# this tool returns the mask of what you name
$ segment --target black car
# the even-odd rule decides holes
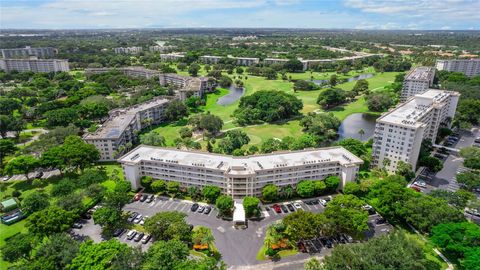
[[[294,205],[288,204],[287,205],[288,210],[290,210],[290,212],[294,212],[295,210],[296,209],[292,206]]]
[[[140,199],[139,201],[142,202],[146,201],[148,197],[148,195],[144,194],[143,194]]]
[[[148,195],[148,198],[146,200],[147,203],[151,203],[154,199],[155,198],[153,194],[152,195]]]
[[[143,232],[138,232],[134,238],[134,241],[137,242],[138,242],[143,238],[144,234]]]
[[[203,213],[208,215],[211,211],[211,207],[210,206],[206,206],[204,211],[205,212]]]
[[[379,218],[375,220],[375,223],[378,224],[385,224],[386,223],[386,219],[384,218]]]
[[[80,229],[84,226],[79,222],[75,222],[72,227],[78,229]]]
[[[118,236],[122,235],[125,230],[124,228],[119,228],[114,230],[113,235],[114,237],[118,237]]]
[[[87,213],[85,213],[81,215],[81,218],[89,220],[92,218],[91,214]]]
[[[127,220],[127,222],[133,222],[133,220],[137,217],[139,213],[135,212],[133,212],[129,217]]]
[[[284,205],[280,205],[281,208],[284,213],[288,213],[287,207]]]
[[[330,239],[326,239],[325,246],[328,248],[332,248],[333,246],[333,244],[331,240]]]
[[[194,203],[191,207],[191,211],[194,212],[199,208],[199,205],[196,203]]]
[[[38,172],[35,172],[34,178],[38,179],[39,178],[40,178],[45,174],[41,171],[36,171]]]

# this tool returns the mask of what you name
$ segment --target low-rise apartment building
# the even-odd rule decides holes
[[[436,68],[439,70],[444,70],[452,72],[460,72],[466,75],[467,76],[472,77],[480,75],[480,59],[452,59],[450,60],[437,60],[436,63]]]
[[[162,61],[169,61],[173,62],[178,61],[184,58],[185,57],[184,53],[170,53],[166,54],[160,54],[160,57]]]
[[[208,64],[218,64],[223,57],[219,56],[215,56],[205,55],[203,56],[201,56],[200,59],[203,63]]]
[[[142,52],[142,47],[116,47],[118,48],[114,48],[114,52],[117,54],[136,54]]]
[[[35,56],[39,58],[53,58],[58,52],[59,51],[55,48],[51,47],[43,47],[33,48],[29,46],[27,46],[23,48],[0,49],[3,58],[28,58],[31,56]]]
[[[385,113],[376,120],[372,153],[372,166],[383,168],[392,173],[397,170],[398,162],[401,161],[411,164],[414,170],[416,167],[422,140],[426,139],[435,140],[439,127],[443,125],[449,127],[455,114],[459,96],[457,92],[430,89],[424,93],[411,97],[408,101]]]
[[[176,91],[177,96],[182,100],[184,100],[191,96],[203,97],[207,91],[211,91],[214,87],[213,82],[210,82],[207,77],[196,77],[184,76],[172,73],[164,73],[154,70],[150,70],[143,67],[123,67],[121,68],[89,68],[85,70],[86,75],[88,76],[92,74],[99,74],[113,70],[117,70],[128,76],[137,77],[142,77],[147,79],[158,78],[160,85],[164,86],[173,85],[177,88]]]
[[[150,176],[155,179],[178,182],[183,187],[195,186],[201,188],[208,185],[212,185],[220,187],[223,193],[236,198],[242,198],[246,196],[261,196],[262,189],[265,185],[272,184],[279,186],[294,186],[303,180],[321,180],[332,175],[340,176],[341,182],[339,186],[343,187],[347,183],[356,180],[359,168],[363,161],[342,147],[334,147],[285,152],[276,152],[271,154],[237,157],[203,152],[172,149],[141,145],[125,155],[118,160],[122,165],[126,180],[130,182],[134,189],[141,187],[141,176]]]
[[[114,161],[116,157],[124,152],[126,147],[129,143],[134,144],[137,140],[137,134],[144,128],[150,125],[161,123],[164,119],[164,112],[169,102],[169,99],[159,97],[150,101],[132,106],[127,108],[116,109],[109,112],[109,118],[94,132],[88,133],[83,137],[86,142],[94,145],[100,151],[100,161]]]
[[[260,59],[259,58],[241,57],[237,57],[229,56],[229,58],[235,59],[237,65],[247,66],[251,66],[259,63],[260,61]]]
[[[435,68],[431,67],[417,67],[413,69],[405,76],[403,84],[402,92],[400,97],[400,101],[404,102],[411,97],[425,92],[432,86],[435,75]]]
[[[150,46],[149,49],[150,52],[158,52],[162,53],[170,51],[176,48],[176,46],[166,45],[164,46],[156,45],[154,46]]]
[[[289,61],[289,59],[273,58],[265,58],[263,61],[263,63],[267,65],[278,64],[284,64]]]
[[[24,72],[28,71],[37,72],[47,72],[45,73],[54,72],[67,72],[70,70],[69,67],[68,60],[64,59],[38,59],[32,58],[30,59],[0,59],[0,69],[9,72],[13,71]]]

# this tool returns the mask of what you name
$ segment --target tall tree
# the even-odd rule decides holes
[[[30,179],[28,174],[38,168],[40,164],[38,159],[31,155],[21,155],[11,160],[6,164],[5,168],[5,172],[10,175],[19,174],[24,174],[28,181]]]

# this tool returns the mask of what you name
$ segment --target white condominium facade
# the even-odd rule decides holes
[[[177,47],[175,46],[170,46],[168,45],[164,46],[157,45],[153,46],[150,46],[149,49],[150,52],[161,52],[161,53],[169,51],[174,49],[175,48]]]
[[[194,186],[201,188],[208,185],[212,185],[220,187],[223,193],[236,198],[242,198],[246,196],[261,196],[262,188],[268,184],[274,184],[278,186],[294,186],[302,180],[321,180],[332,175],[340,176],[341,182],[339,186],[343,187],[347,182],[355,181],[359,168],[363,161],[342,147],[335,147],[286,152],[277,152],[269,154],[240,157],[236,157],[203,152],[185,151],[141,145],[117,160],[122,164],[125,178],[129,181],[134,189],[141,187],[141,176],[150,176],[155,179],[179,182],[182,187]]]
[[[283,64],[289,61],[289,59],[273,58],[265,58],[263,61],[263,63],[268,65],[275,64]]]
[[[452,72],[460,72],[466,75],[467,76],[472,77],[480,75],[480,59],[453,59],[451,60],[437,60],[436,63],[436,68],[439,70],[444,70]]]
[[[162,61],[178,61],[184,58],[185,57],[184,53],[171,53],[167,54],[160,54],[160,57]]]
[[[142,47],[118,47],[113,49],[116,54],[135,54],[139,53],[143,50]]]
[[[401,102],[405,102],[409,98],[418,94],[421,94],[425,92],[432,86],[435,74],[435,68],[431,67],[416,67],[407,74],[404,79],[402,91],[400,99]]]
[[[442,124],[450,127],[450,121],[454,117],[459,97],[457,92],[430,89],[424,93],[415,96],[386,113],[376,120],[372,153],[372,166],[383,168],[392,173],[397,170],[398,162],[401,161],[411,164],[414,170],[416,167],[421,144],[424,139],[430,139],[434,141],[437,135],[438,129]]]
[[[27,58],[31,56],[35,56],[39,58],[53,58],[58,52],[59,51],[55,48],[51,47],[43,47],[33,48],[29,46],[27,46],[24,48],[0,49],[3,58]]]
[[[201,56],[200,59],[203,63],[208,64],[218,64],[222,58],[221,56],[215,56],[203,55],[205,56]]]
[[[147,126],[160,123],[164,118],[164,112],[170,100],[160,97],[150,101],[130,107],[121,109],[116,109],[109,112],[109,119],[104,122],[95,132],[88,133],[84,136],[84,140],[88,143],[93,144],[100,151],[100,161],[113,161],[118,155],[123,153],[127,143],[136,143],[138,132]]]
[[[13,71],[24,72],[28,71],[37,72],[45,72],[47,73],[52,72],[67,72],[70,70],[69,67],[68,60],[62,59],[0,59],[0,69],[9,72]]]

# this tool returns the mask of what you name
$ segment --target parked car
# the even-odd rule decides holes
[[[199,206],[198,210],[196,211],[199,213],[203,213],[205,209],[205,206]]]
[[[301,205],[297,202],[293,204],[296,209],[302,209]]]
[[[45,174],[41,171],[37,171],[37,173],[36,171],[33,178],[37,178],[36,179],[40,178]]]
[[[323,206],[325,207],[326,206],[328,202],[324,199],[319,199],[319,203]]]
[[[2,176],[1,179],[1,181],[7,181],[11,178],[8,176]]]
[[[148,243],[151,238],[151,235],[147,234],[145,235],[144,235],[141,241],[142,244],[144,244]]]
[[[418,180],[414,182],[414,185],[425,188],[426,186],[426,182],[422,180]]]
[[[134,238],[134,241],[137,242],[138,242],[143,238],[144,234],[143,232],[138,232]]]
[[[330,239],[326,239],[326,244],[324,245],[328,248],[333,248],[333,244],[331,240]]]
[[[140,203],[141,202],[147,201],[146,200],[148,197],[148,195],[144,194],[143,194],[140,199]]]
[[[275,204],[272,206],[275,212],[279,214],[279,213],[283,212],[282,211],[281,207],[277,204]]]
[[[473,208],[466,208],[465,211],[466,212],[469,214],[480,217],[480,212],[477,210]]]
[[[127,235],[126,239],[128,240],[132,240],[134,238],[137,233],[136,231],[132,230],[128,232]]]
[[[142,198],[142,194],[140,193],[136,193],[133,199],[134,201],[138,201]]]
[[[151,203],[155,198],[155,197],[152,193],[150,196],[149,194],[146,200],[147,203]]]
[[[270,211],[271,210],[267,205],[265,208],[266,211]]]
[[[130,213],[132,214],[128,217],[127,222],[133,222],[139,213],[135,212],[132,212],[134,213]]]
[[[292,204],[288,204],[286,205],[288,209],[290,212],[294,212],[295,210],[295,209]]]
[[[87,213],[83,213],[81,216],[81,218],[88,220],[90,220],[92,218],[91,213],[90,215],[87,211]]]
[[[479,137],[475,139],[474,142],[476,143],[480,143],[480,137]]]
[[[72,227],[78,229],[80,229],[84,226],[79,222],[74,222]]]
[[[344,234],[344,238],[346,239],[348,243],[352,243],[353,241],[353,239],[350,235]]]
[[[204,214],[208,214],[207,215],[211,212],[211,207],[210,206],[206,206],[205,209]]]
[[[138,214],[133,221],[133,223],[138,224],[143,218],[144,217],[140,214]]]
[[[305,244],[303,242],[299,242],[297,243],[298,251],[299,249],[302,253],[306,253],[307,251],[305,247]]]
[[[143,220],[140,220],[139,224],[143,226],[145,222],[145,220],[149,217],[147,216],[146,216],[141,219]]]
[[[382,217],[381,218],[377,218],[375,221],[375,222],[377,225],[384,224],[386,223],[386,219]]]
[[[191,211],[194,212],[198,209],[199,205],[196,203],[194,203],[191,207]]]
[[[119,229],[115,229],[113,233],[113,236],[116,237],[117,237],[123,234],[125,230],[124,228],[117,228]]]
[[[280,205],[281,209],[284,213],[288,213],[288,210],[286,206],[284,205]]]

